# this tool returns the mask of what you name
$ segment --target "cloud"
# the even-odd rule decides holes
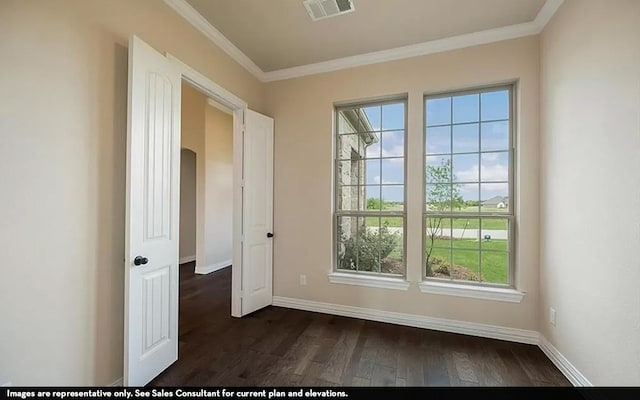
[[[506,181],[508,178],[508,167],[500,164],[496,164],[494,165],[483,165],[481,178],[483,182],[490,181]],[[479,173],[479,166],[476,164],[466,170],[458,171],[455,174],[458,181],[469,182],[474,182],[478,181]]]
[[[373,178],[373,182],[376,184],[403,184],[403,182],[394,181],[386,180],[382,180],[381,182],[381,178],[380,176],[376,176]]]

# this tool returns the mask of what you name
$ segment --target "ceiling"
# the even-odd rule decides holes
[[[189,4],[259,67],[263,72],[268,72],[377,51],[384,50],[533,21],[544,4],[544,0],[353,0],[354,12],[313,22],[307,13],[302,0],[186,0]]]

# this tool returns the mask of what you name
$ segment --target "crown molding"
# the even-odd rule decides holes
[[[219,31],[196,10],[185,0],[163,0],[164,2],[216,45],[219,47],[233,59],[260,81],[264,81],[264,72],[246,55]]]
[[[335,71],[350,68],[404,59],[432,54],[539,34],[565,0],[547,0],[533,21],[430,41],[391,49],[368,53],[267,72],[262,71],[254,62],[230,41],[185,0],[163,0],[168,5],[248,71],[261,82],[270,82]]]

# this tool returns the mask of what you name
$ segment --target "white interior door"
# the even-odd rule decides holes
[[[127,152],[127,193],[125,275],[125,320],[124,385],[129,386],[143,386],[175,361],[178,355],[178,272],[180,133],[181,73],[169,60],[138,38],[132,35],[129,42],[128,141]]]
[[[274,123],[273,119],[248,109],[245,114],[243,168],[244,177],[243,200],[243,231],[244,235],[243,246],[242,279],[242,315],[248,314],[259,309],[272,304],[273,296],[272,276],[273,272],[273,148]]]

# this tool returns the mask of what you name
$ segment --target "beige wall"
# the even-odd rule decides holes
[[[180,179],[180,222],[179,245],[179,255],[180,259],[195,257],[196,253],[196,192],[196,179],[197,175],[196,170],[196,153],[188,149],[182,149],[181,154]]]
[[[135,33],[160,51],[168,51],[248,102],[253,109],[262,110],[262,85],[161,1],[155,0],[76,0],[43,1],[4,0],[0,2],[0,94],[0,180],[2,187],[0,198],[0,297],[0,378],[10,380],[16,385],[38,384],[72,385],[109,384],[122,376],[126,119],[128,36]]]
[[[538,133],[539,47],[538,36],[520,39],[394,62],[362,67],[267,84],[265,110],[275,118],[275,228],[277,235],[274,252],[274,295],[341,304],[535,330],[538,325]],[[423,93],[519,80],[517,99],[519,110],[518,118],[517,191],[518,234],[517,247],[517,287],[528,293],[521,304],[517,304],[420,293],[414,282],[408,292],[328,283],[327,275],[332,267],[332,116],[334,103],[397,94],[408,93],[408,177],[413,182],[419,182],[422,176],[423,122]],[[407,211],[407,239],[408,279],[413,282],[420,281],[422,272],[421,239],[422,186],[408,186]],[[299,286],[299,274],[307,274],[308,286]]]
[[[231,264],[232,254],[232,227],[233,205],[233,117],[207,104],[205,112],[205,138],[206,172],[205,194],[206,199],[205,212],[205,266],[226,266]]]
[[[541,43],[542,164],[541,221],[541,283],[542,293],[540,326],[543,334],[595,385],[640,385],[640,264],[637,250],[640,238],[640,74],[640,2],[634,0],[598,1],[567,0],[543,32]],[[549,306],[557,309],[557,323],[555,327],[548,323]]]

